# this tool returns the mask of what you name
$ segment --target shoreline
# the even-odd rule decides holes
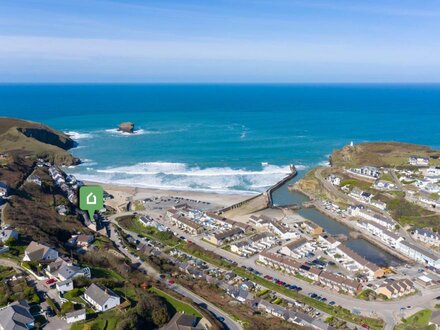
[[[224,194],[212,192],[206,192],[187,190],[178,190],[164,189],[148,188],[134,187],[126,185],[103,183],[92,181],[84,181],[85,184],[89,185],[98,185],[103,187],[103,189],[114,197],[114,198],[105,202],[116,209],[117,209],[131,201],[144,199],[159,196],[173,196],[196,200],[201,200],[212,203],[213,208],[222,208],[245,200],[249,198],[249,195],[245,194]]]

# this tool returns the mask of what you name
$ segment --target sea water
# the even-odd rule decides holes
[[[79,145],[70,151],[84,162],[67,170],[82,179],[155,188],[210,191],[225,193],[255,193],[263,191],[286,175],[290,164],[296,165],[301,175],[314,166],[326,163],[331,152],[351,142],[358,143],[369,141],[405,141],[440,148],[440,85],[232,85],[70,84],[11,85],[0,85],[0,115],[39,121],[69,134]],[[136,128],[135,134],[125,134],[116,130],[118,123],[131,120]]]

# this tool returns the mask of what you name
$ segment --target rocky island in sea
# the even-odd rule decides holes
[[[118,125],[118,131],[122,132],[127,133],[133,134],[134,132],[134,124],[131,122],[123,122]]]

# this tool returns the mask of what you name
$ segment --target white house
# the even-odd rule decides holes
[[[347,210],[349,215],[362,218],[366,220],[372,221],[379,224],[380,225],[385,227],[389,230],[394,230],[395,227],[397,223],[392,219],[390,218],[385,217],[373,211],[368,209],[361,205],[358,205],[354,206],[349,206]]]
[[[86,310],[84,309],[80,309],[82,310],[78,310],[68,313],[66,313],[65,318],[67,323],[70,324],[75,322],[82,321],[86,319]]]
[[[368,166],[364,166],[360,168],[352,168],[347,171],[353,174],[371,179],[375,179],[379,178],[380,174],[380,172],[376,167]]]
[[[401,241],[396,245],[396,249],[398,250],[410,258],[422,264],[431,266],[436,268],[440,268],[440,260],[439,256],[430,251],[425,250],[414,244],[405,241]]]
[[[371,193],[363,191],[355,187],[352,190],[349,194],[351,197],[359,201],[367,203],[371,203],[372,198],[375,196],[371,194]]]
[[[374,190],[375,189],[382,190],[392,190],[396,189],[396,185],[390,182],[381,180],[377,180],[373,185]]]
[[[387,244],[387,245],[394,246],[401,240],[405,239],[404,238],[390,231],[385,227],[377,223],[367,220],[362,220],[357,223],[360,227],[364,228],[374,235],[375,235]]]
[[[58,257],[58,252],[55,250],[43,244],[32,241],[28,246],[24,252],[23,262],[24,261],[36,261],[38,262],[43,261],[47,262],[56,260]]]
[[[120,297],[111,290],[105,287],[101,287],[93,283],[89,287],[84,294],[84,299],[92,305],[93,305],[96,310],[102,312],[112,309],[120,304]]]
[[[427,169],[426,174],[428,176],[440,176],[440,166],[432,166]]]
[[[307,239],[303,238],[294,241],[282,247],[279,252],[284,255],[295,258],[299,259],[305,257],[316,250],[316,248],[310,244]]]
[[[417,156],[410,156],[409,159],[409,164],[415,166],[428,166],[429,164],[429,158],[425,157]]]
[[[57,291],[61,293],[62,294],[69,291],[73,290],[74,288],[72,279],[69,279],[64,281],[58,282],[56,282],[56,287]]]
[[[416,229],[414,233],[414,238],[423,242],[427,244],[436,246],[440,246],[440,234],[437,233],[430,230],[424,229]]]
[[[1,227],[0,230],[0,242],[5,242],[9,239],[18,239],[18,234],[14,229],[4,228],[6,227]]]
[[[329,181],[332,184],[336,186],[340,186],[341,182],[341,178],[333,174],[330,175],[326,178],[328,182]]]

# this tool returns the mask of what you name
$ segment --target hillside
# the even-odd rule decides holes
[[[352,146],[346,146],[342,149],[336,150],[331,155],[330,159],[332,166],[339,167],[354,167],[366,165],[381,167],[404,167],[408,166],[408,158],[413,155],[429,157],[431,165],[440,165],[440,151],[426,146],[413,144],[394,142],[377,142],[373,143],[365,143]]]
[[[32,158],[42,158],[60,165],[69,165],[78,164],[79,160],[71,155],[67,150],[75,146],[75,142],[65,134],[42,124],[13,118],[4,117],[0,117],[0,153],[9,153],[13,155],[17,154],[26,155]]]
[[[11,196],[4,208],[3,214],[4,222],[16,228],[21,235],[21,241],[27,243],[33,240],[44,242],[58,248],[62,247],[64,242],[73,234],[79,232],[88,232],[79,219],[79,216],[75,214],[74,208],[55,185],[47,172],[47,168],[39,168],[19,161],[21,170],[28,174],[32,173],[40,178],[42,182],[41,186],[25,181],[18,182],[18,185],[14,185]],[[61,204],[66,205],[72,213],[66,216],[61,216],[56,212],[55,207]]]

